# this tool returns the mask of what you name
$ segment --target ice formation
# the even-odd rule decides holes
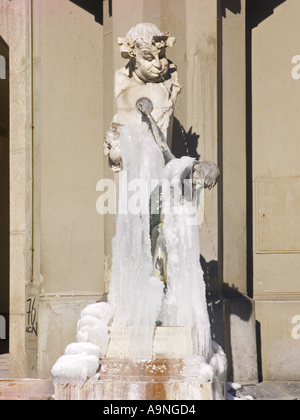
[[[116,235],[113,241],[113,260],[109,295],[108,300],[114,314],[113,325],[129,329],[130,347],[130,357],[134,360],[146,360],[152,358],[152,340],[157,319],[161,306],[164,285],[153,274],[149,220],[149,207],[151,188],[151,180],[160,180],[164,164],[163,157],[150,132],[147,125],[143,123],[138,125],[128,125],[123,127],[120,140],[122,151],[124,171],[127,171],[127,184],[140,183],[139,191],[128,191],[127,201],[128,205],[127,214],[119,214],[117,222]]]
[[[191,380],[195,380],[201,383],[212,382],[213,384],[213,394],[214,400],[224,400],[224,395],[226,395],[225,387],[227,374],[227,362],[225,353],[219,345],[212,341],[212,355],[209,360],[202,356],[194,356],[186,359],[184,362],[184,367],[181,372],[181,375],[185,378]]]
[[[60,384],[84,383],[88,377],[91,377],[95,375],[98,369],[99,365],[99,357],[92,355],[88,355],[84,352],[79,354],[65,355],[58,359],[52,370],[53,381],[55,385]]]
[[[132,356],[139,359],[152,358],[152,339],[156,321],[161,321],[164,326],[191,327],[194,332],[194,354],[209,359],[211,352],[210,326],[207,312],[203,272],[199,263],[200,254],[198,224],[189,222],[192,205],[184,200],[178,205],[178,197],[168,191],[163,195],[164,213],[163,231],[166,241],[168,257],[167,269],[168,277],[167,293],[163,293],[163,284],[153,277],[153,270],[149,226],[149,205],[151,189],[151,180],[166,180],[170,184],[179,179],[185,168],[193,164],[194,159],[187,157],[171,161],[165,168],[161,152],[155,142],[146,124],[124,126],[120,140],[122,150],[124,171],[127,171],[129,183],[135,180],[142,180],[148,185],[147,194],[143,201],[147,205],[141,206],[139,214],[133,214],[129,210],[128,214],[118,216],[116,236],[113,243],[113,261],[109,301],[113,309],[115,325],[129,328],[132,334]],[[136,197],[136,192],[129,192],[128,203]]]
[[[196,207],[191,207],[190,203],[183,199],[178,207],[177,197],[170,194],[168,198],[163,196],[163,200],[168,207],[168,211],[165,211],[164,217],[163,230],[166,241],[168,256],[167,270],[168,276],[168,286],[167,291],[163,298],[161,317],[164,326],[183,326],[193,328],[193,335],[194,355],[203,356],[207,361],[211,353],[211,342],[210,325],[208,316],[203,272],[199,262],[200,253],[198,223],[197,225],[193,219],[196,213]],[[185,168],[193,163],[194,159],[186,157],[171,161],[166,167],[163,173],[163,178],[173,182],[180,177]],[[193,209],[194,213],[190,214]]]
[[[73,343],[67,346],[66,350],[65,351],[65,355],[76,355],[85,353],[88,356],[94,356],[98,357],[99,360],[100,356],[100,350],[98,346],[88,342],[76,342],[78,343]]]
[[[237,400],[238,401],[242,400],[247,401],[252,401],[255,399],[250,395],[243,395],[241,391],[242,391],[243,387],[241,384],[230,382],[228,382],[227,385],[227,392],[228,390],[227,398],[229,401],[233,401]]]
[[[99,358],[106,355],[109,338],[108,324],[110,320],[110,306],[106,303],[96,303],[88,306],[81,312],[81,316],[77,326],[77,343],[73,343],[67,346],[65,353],[55,364],[51,370],[54,384],[79,383],[84,383],[86,379],[95,375],[99,367]]]

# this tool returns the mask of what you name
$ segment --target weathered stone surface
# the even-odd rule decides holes
[[[3,400],[50,400],[54,392],[52,382],[51,380],[31,380],[25,379],[23,380],[0,380],[0,401]]]
[[[153,358],[180,359],[192,355],[192,334],[191,329],[182,327],[157,327],[155,333],[153,341]],[[107,358],[117,358],[124,359],[129,357],[129,339],[128,330],[118,327],[110,327],[110,341],[108,349]]]

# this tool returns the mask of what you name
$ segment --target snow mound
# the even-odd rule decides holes
[[[99,365],[99,358],[93,355],[88,355],[84,353],[79,354],[73,354],[65,355],[58,359],[58,360],[53,367],[51,372],[53,377],[53,383],[56,385],[61,384],[65,384],[84,383],[86,379],[95,375],[98,369]]]
[[[73,343],[67,346],[66,350],[65,351],[65,355],[72,355],[85,354],[88,356],[96,356],[99,360],[100,354],[100,350],[98,346],[94,344],[86,342],[81,342],[77,343]]]
[[[94,344],[98,346],[100,350],[100,357],[105,357],[107,351],[109,340],[109,330],[107,325],[102,321],[94,317],[86,315],[79,320],[77,327],[77,342],[88,342]]]
[[[103,302],[98,302],[100,303],[91,304],[84,308],[82,312],[81,313],[81,318],[85,317],[86,316],[90,316],[104,322],[104,324],[108,325],[110,321],[111,317],[111,311],[110,307],[107,303]]]

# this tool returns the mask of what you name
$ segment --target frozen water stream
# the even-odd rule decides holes
[[[140,190],[140,213],[134,214],[118,215],[117,232],[113,244],[113,260],[109,300],[114,314],[113,325],[130,328],[131,334],[131,344],[132,358],[143,359],[152,358],[152,341],[156,321],[161,321],[163,326],[186,327],[193,329],[193,353],[208,360],[211,355],[211,347],[210,326],[208,317],[203,274],[199,261],[200,254],[198,225],[191,222],[191,204],[167,190],[162,196],[164,213],[163,228],[168,256],[167,265],[167,291],[163,292],[163,283],[154,277],[149,226],[149,206],[151,187],[151,180],[165,180],[170,185],[175,184],[186,167],[193,164],[194,159],[186,157],[171,161],[165,168],[161,152],[155,142],[146,124],[124,126],[121,136],[121,145],[124,171],[127,171],[128,183],[137,180],[143,180],[149,187],[145,198]],[[137,191],[128,193],[128,203],[136,197]]]
[[[153,267],[151,249],[149,218],[150,187],[152,179],[160,179],[164,165],[163,157],[150,132],[146,124],[124,126],[120,140],[123,159],[123,168],[127,173],[128,184],[136,184],[138,191],[128,191],[128,185],[122,185],[129,195],[123,199],[127,204],[127,214],[119,214],[117,222],[116,235],[113,241],[113,256],[110,289],[108,301],[114,315],[113,320],[113,325],[129,329],[130,346],[129,344],[131,360],[146,360],[152,357],[152,341],[155,326],[161,305],[164,285],[161,281],[153,276]],[[146,190],[142,189],[143,185],[147,186]],[[139,203],[136,207],[133,203]]]

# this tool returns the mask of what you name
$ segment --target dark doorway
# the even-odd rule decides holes
[[[9,320],[9,48],[0,36],[0,354],[9,353],[9,326],[8,328]]]

